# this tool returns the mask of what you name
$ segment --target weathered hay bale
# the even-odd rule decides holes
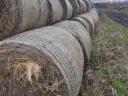
[[[0,39],[1,39],[8,36],[31,29],[41,27],[52,24],[56,22],[61,20],[68,19],[79,14],[81,14],[87,12],[91,7],[91,5],[90,0],[0,0]]]
[[[95,9],[91,9],[88,13],[81,15],[70,20],[67,20],[54,24],[54,26],[61,28],[69,32],[78,40],[82,47],[84,54],[85,60],[89,60],[90,56],[91,46],[91,39],[89,33],[93,35],[95,30],[95,28],[99,19],[97,12]]]
[[[71,18],[72,22],[73,20],[79,22],[86,28],[89,33],[91,32],[91,26],[89,25],[91,25],[89,21],[88,20],[78,16],[79,17]]]
[[[91,36],[94,34],[95,28],[99,20],[99,17],[97,12],[95,8],[92,9],[87,13],[80,15],[77,17],[70,19],[73,20],[83,23],[82,24],[88,31],[89,33],[90,31]]]
[[[58,27],[71,33],[79,42],[82,47],[84,53],[85,61],[86,63],[88,59],[89,61],[90,56],[91,46],[91,39],[89,33],[86,29],[82,24],[83,23],[77,22],[79,21],[69,20],[65,20],[59,23],[54,24],[54,26]]]
[[[25,32],[12,37],[0,42],[0,69],[1,67],[0,74],[0,96],[77,96],[78,94],[81,83],[83,72],[84,61],[84,57],[81,46],[80,45],[74,37],[68,32],[56,27],[50,26],[43,28]]]

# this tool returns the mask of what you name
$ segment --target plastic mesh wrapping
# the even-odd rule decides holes
[[[10,38],[3,41],[2,41],[0,49],[1,49],[0,59],[1,58],[0,64],[1,63],[1,66],[6,66],[4,70],[8,71],[6,73],[9,71],[12,72],[12,78],[17,78],[16,77],[16,76],[13,77],[14,74],[11,67],[10,70],[6,70],[7,66],[12,66],[11,63],[12,63],[16,60],[15,58],[12,62],[9,58],[10,56],[16,58],[15,57],[20,59],[22,57],[22,55],[27,54],[26,57],[29,58],[33,56],[32,53],[35,50],[31,48],[35,48],[40,51],[40,55],[38,52],[38,55],[33,53],[34,54],[34,58],[32,58],[32,61],[37,63],[39,62],[37,58],[40,56],[43,57],[41,53],[46,54],[44,57],[52,58],[47,60],[47,59],[48,58],[42,58],[42,60],[45,61],[47,61],[47,63],[47,65],[43,64],[41,65],[40,63],[40,68],[46,67],[46,68],[50,69],[49,71],[53,72],[55,71],[56,73],[57,74],[62,74],[62,76],[61,76],[53,74],[53,77],[57,79],[56,80],[63,81],[59,86],[61,86],[58,90],[58,91],[55,90],[56,94],[63,96],[77,96],[78,94],[81,83],[83,73],[84,59],[84,58],[81,46],[80,45],[75,38],[66,31],[63,30],[58,28],[52,27],[49,26],[49,27],[44,28],[26,32],[15,36]],[[17,96],[19,96],[20,95],[16,95],[19,89],[17,84],[16,82],[10,83],[14,84],[11,87],[14,92],[13,94]],[[27,92],[27,93],[23,90],[24,88],[23,87],[19,90],[24,93],[21,96],[28,94],[28,92],[35,92],[31,89],[32,90],[26,88]],[[36,82],[39,82],[41,88],[43,89],[43,83],[45,82],[40,81],[40,74]],[[8,82],[11,78],[10,76],[10,79],[7,75],[8,78],[5,78],[5,80],[0,82],[0,85],[5,83],[5,81]],[[48,62],[53,62],[55,62],[51,64],[57,67],[54,68],[52,69],[48,68],[51,66]],[[51,76],[52,73],[47,73],[43,74],[43,69],[41,69],[41,74]],[[3,89],[7,92],[6,88],[11,86],[8,86],[6,84],[2,86],[6,89]],[[27,52],[24,47],[25,45],[25,47],[29,46],[30,47]],[[62,89],[64,90],[61,89],[65,87],[62,85],[64,85],[68,88]],[[37,90],[34,94],[38,94],[36,92],[41,93]],[[51,82],[55,82],[55,80],[53,80],[51,79]],[[1,96],[8,96],[3,93],[3,95]],[[16,53],[14,57],[12,53]],[[32,83],[34,82],[32,77],[30,76],[31,77],[33,82]],[[40,93],[38,96],[42,96]],[[28,80],[22,82],[26,82],[29,80],[27,79]],[[34,95],[28,95],[31,96],[36,96]],[[6,47],[9,45],[10,45],[10,47]],[[19,54],[21,54],[21,56],[20,58]],[[2,77],[2,73],[0,76],[1,77]],[[44,81],[47,82],[47,79]],[[62,91],[60,90],[65,91],[63,92],[61,92]],[[55,94],[52,96],[56,96]],[[6,63],[10,62],[9,64]],[[16,65],[14,66],[17,66],[17,62]],[[20,82],[20,78],[19,81],[17,82]],[[3,90],[0,91],[4,92]],[[2,51],[2,50],[6,50],[4,51]],[[4,65],[2,65],[2,64],[6,64]],[[25,78],[26,77],[22,78],[25,79]],[[58,93],[59,91],[60,91],[60,93]],[[5,93],[8,94],[10,94],[9,93]],[[44,94],[45,96],[47,95],[45,94]],[[44,59],[46,59],[46,60],[43,60]],[[58,71],[55,70],[60,70]],[[11,46],[11,50],[10,48]]]

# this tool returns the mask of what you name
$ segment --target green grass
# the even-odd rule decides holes
[[[108,68],[102,68],[101,66],[100,70],[100,74],[103,76],[105,76],[109,75],[109,73]]]
[[[115,81],[112,83],[112,87],[117,90],[117,96],[126,96],[126,94],[122,91],[125,90],[127,88],[126,84],[120,81]]]
[[[123,91],[122,90],[126,89],[126,87],[125,83],[124,83],[120,81],[114,81],[112,84],[113,88],[119,91]]]

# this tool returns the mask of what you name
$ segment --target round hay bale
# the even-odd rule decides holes
[[[99,20],[99,17],[96,9],[94,8],[90,10],[91,11],[86,14],[85,14],[79,16],[84,19],[86,21],[87,21],[90,26],[90,33],[92,37],[93,37],[93,36],[95,33],[95,28]],[[85,24],[85,26],[86,26],[86,25]]]
[[[84,60],[84,56],[80,45],[74,37],[68,32],[59,28],[51,26],[50,26],[43,28],[25,32],[12,37],[0,42],[0,69],[1,67],[0,74],[0,96],[77,96],[79,91],[82,79],[83,73]]]
[[[84,29],[85,27],[90,34],[91,31],[92,30],[90,25],[91,25],[89,21],[88,20],[83,18],[79,16],[78,16],[74,18],[69,19],[72,21],[76,21],[81,23],[84,27]]]
[[[89,61],[90,56],[91,46],[91,39],[89,33],[86,29],[82,24],[83,23],[77,22],[79,21],[66,20],[64,21],[63,21],[59,23],[54,24],[54,26],[58,27],[71,33],[79,42],[82,47],[84,53],[85,61],[86,63],[88,59]]]
[[[91,10],[93,8],[92,3],[94,3],[90,0],[83,0],[85,3],[87,7],[87,12]]]
[[[52,24],[61,20],[68,19],[70,18],[86,12],[91,8],[91,4],[89,0],[0,0],[0,35],[0,39],[2,39],[8,36],[10,36],[18,33],[21,32],[35,28],[37,28]]]
[[[88,31],[89,33],[90,31],[91,37],[94,33],[95,29],[97,22],[98,24],[99,18],[99,17],[97,12],[95,8],[92,9],[87,13],[80,15],[77,17],[70,19],[73,20],[78,21],[82,23],[83,27],[84,25]]]

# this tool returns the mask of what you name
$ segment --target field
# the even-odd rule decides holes
[[[121,24],[127,27],[128,27],[128,5],[127,7],[128,3],[128,2],[124,2],[126,3],[116,4],[112,4],[114,5],[110,4],[110,6],[108,3],[108,8],[106,9],[109,9],[109,12],[107,12],[108,16],[109,16],[115,21],[116,21]]]
[[[110,17],[115,21],[116,21],[121,24],[127,27],[128,27],[128,2],[123,2],[125,3],[110,3],[96,4],[95,5],[98,10],[102,10],[102,11],[107,13],[109,17]]]
[[[114,21],[104,14],[103,13],[100,17],[101,21],[101,30],[93,41],[92,56],[90,61],[88,65],[85,70],[83,83],[81,87],[81,91],[79,96],[128,96],[128,28]]]

